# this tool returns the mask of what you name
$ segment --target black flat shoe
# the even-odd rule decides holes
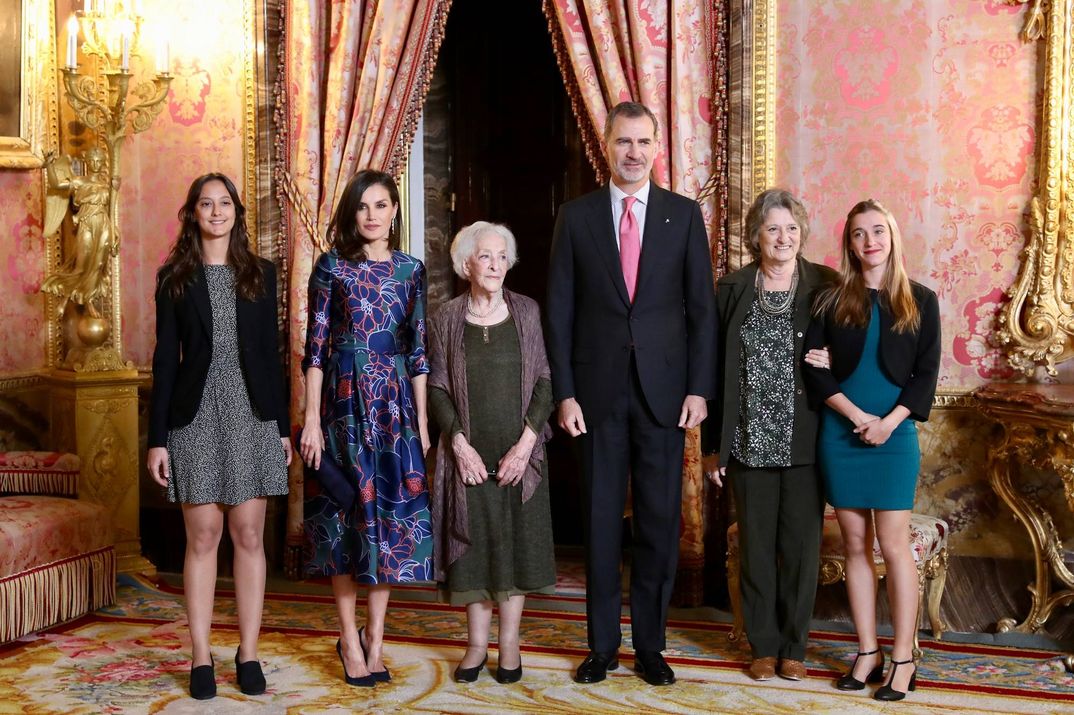
[[[595,683],[605,680],[608,671],[616,670],[619,664],[617,652],[605,653],[592,651],[578,667],[574,677],[575,682],[585,684]]]
[[[377,683],[378,682],[391,682],[391,677],[390,672],[386,666],[383,671],[370,671]],[[358,632],[359,646],[368,664],[368,656],[363,641],[364,626],[360,627]]]
[[[634,669],[649,685],[660,686],[669,685],[675,683],[675,676],[673,670],[668,666],[661,653],[657,651],[636,651]]]
[[[454,672],[454,680],[457,682],[471,683],[477,680],[481,671],[487,663],[488,658],[487,652],[481,663],[477,666],[469,668],[457,667]]]
[[[337,639],[337,643],[336,647],[337,653],[343,666],[345,681],[348,685],[362,687],[373,687],[376,681],[372,674],[359,677],[353,677],[348,674],[346,670],[346,666],[342,655],[341,644],[341,640]]]
[[[865,688],[866,683],[878,683],[883,682],[884,658],[881,652],[879,664],[868,674],[865,682],[856,679],[853,675],[858,658],[873,655],[879,653],[879,648],[868,652],[860,652],[856,654],[854,663],[849,671],[838,679],[835,684],[838,689],[845,691],[857,691]]]
[[[236,671],[238,684],[242,693],[246,695],[260,695],[264,693],[267,686],[259,660],[248,661],[241,663],[239,661],[239,652],[237,648],[235,656]]]
[[[192,667],[190,675],[189,691],[192,698],[199,700],[207,700],[215,697],[217,693],[214,663],[212,662],[208,665]]]
[[[913,659],[902,661],[897,661],[893,659],[891,672],[887,683],[876,690],[873,695],[874,699],[881,701],[900,701],[906,697],[906,692],[896,690],[891,687],[896,673],[900,665],[910,664],[914,664],[914,672],[911,676],[908,685],[908,691],[912,691],[916,690],[916,665]]]
[[[503,684],[509,684],[518,682],[522,676],[522,667],[521,662],[519,666],[513,669],[506,669],[498,666],[494,675],[496,682]]]

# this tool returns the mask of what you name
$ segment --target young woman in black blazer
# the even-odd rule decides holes
[[[875,605],[876,585],[873,558],[874,531],[884,557],[895,638],[887,682],[873,694],[877,700],[899,700],[916,687],[916,667],[912,658],[913,636],[917,627],[918,581],[914,558],[909,546],[910,520],[920,460],[915,421],[927,420],[936,388],[940,359],[940,326],[937,296],[925,286],[909,281],[903,265],[901,237],[895,218],[878,201],[859,202],[849,213],[843,232],[840,284],[820,294],[806,341],[807,350],[828,346],[828,353],[807,352],[804,375],[812,403],[824,404],[816,453],[828,501],[835,508],[844,543],[847,590],[860,648],[852,669],[835,683],[841,690],[859,690],[883,679],[883,658],[877,642]]]
[[[275,266],[251,253],[243,206],[233,183],[223,174],[207,174],[193,181],[179,215],[181,233],[156,278],[156,332],[147,465],[152,478],[167,490],[168,500],[182,504],[186,535],[184,586],[193,651],[189,691],[195,699],[209,699],[216,694],[214,666],[209,644],[217,566],[217,548],[222,534],[225,510],[235,551],[234,572],[240,639],[235,659],[239,688],[248,695],[264,693],[266,685],[257,654],[266,573],[263,536],[267,496],[287,494],[287,467],[291,459],[288,415],[279,356]]]

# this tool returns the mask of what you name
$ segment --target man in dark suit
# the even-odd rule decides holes
[[[666,616],[677,566],[684,432],[706,418],[706,400],[714,395],[717,326],[710,256],[702,215],[696,202],[651,184],[649,176],[658,146],[656,117],[643,105],[624,101],[610,111],[604,133],[604,147],[612,177],[610,185],[561,206],[557,220],[548,271],[547,340],[559,425],[574,437],[581,436],[585,503],[588,633],[590,653],[575,673],[577,683],[599,682],[618,665],[621,601],[621,533],[628,479],[632,479],[633,527],[630,598],[635,668],[651,685],[673,684],[675,676],[664,660]]]

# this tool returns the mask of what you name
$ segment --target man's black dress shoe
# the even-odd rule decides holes
[[[595,683],[605,680],[607,672],[618,668],[618,656],[616,652],[606,653],[592,651],[578,667],[574,679],[577,683]]]
[[[675,674],[665,661],[661,653],[656,651],[635,651],[635,671],[648,683],[655,686],[674,684],[675,680]]]

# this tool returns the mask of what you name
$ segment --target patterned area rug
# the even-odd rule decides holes
[[[778,680],[759,685],[742,672],[749,657],[740,645],[727,642],[728,624],[705,620],[674,620],[669,625],[668,661],[674,666],[680,683],[668,688],[651,688],[633,674],[627,648],[621,666],[605,683],[589,686],[575,685],[569,677],[585,651],[585,621],[576,591],[530,600],[523,623],[524,679],[517,685],[498,685],[487,671],[474,685],[455,684],[450,677],[465,643],[464,611],[431,600],[432,590],[420,587],[397,589],[393,596],[386,650],[394,681],[371,690],[346,687],[334,649],[334,604],[328,594],[271,594],[267,597],[260,653],[270,688],[264,696],[244,697],[235,685],[233,659],[238,640],[232,594],[218,591],[214,646],[219,693],[215,700],[197,703],[186,696],[189,646],[181,597],[174,588],[123,577],[116,606],[0,650],[0,713],[339,713],[344,712],[487,713],[523,712],[528,713],[867,713],[893,711],[904,713],[1068,713],[1074,711],[1074,681],[1053,652],[926,641],[917,690],[903,703],[884,706],[863,693],[846,694],[833,689],[831,681],[853,654],[853,641],[847,634],[813,632],[808,664],[810,678],[799,683]]]

